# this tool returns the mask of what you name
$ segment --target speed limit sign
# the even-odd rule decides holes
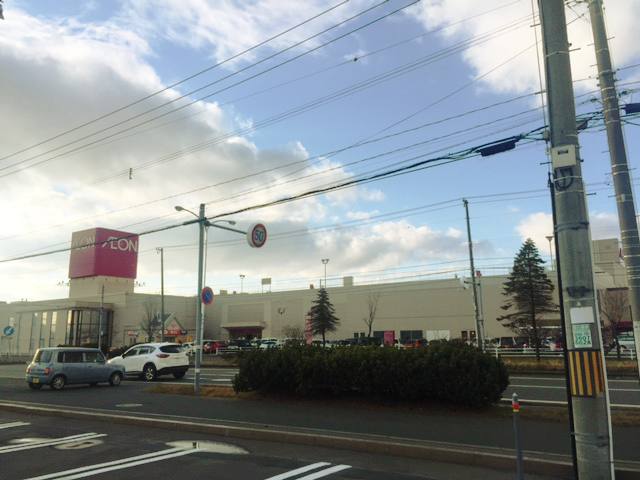
[[[262,223],[258,223],[251,226],[247,233],[247,239],[248,243],[251,247],[258,248],[262,247],[266,243],[267,235],[266,227]]]

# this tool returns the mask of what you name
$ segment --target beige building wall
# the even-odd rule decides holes
[[[329,287],[328,292],[340,322],[339,330],[327,336],[331,341],[367,334],[368,328],[363,319],[368,316],[367,299],[372,295],[380,295],[377,314],[371,331],[393,330],[397,339],[405,332],[420,332],[425,339],[444,335],[450,339],[468,337],[476,330],[476,319],[471,288],[455,278],[450,279],[358,285],[357,278],[345,277],[344,287]],[[102,285],[105,285],[104,308],[113,315],[112,346],[116,347],[146,340],[141,331],[145,301],[154,301],[160,310],[160,296],[132,293],[127,282],[124,291],[117,292],[118,281],[102,281],[99,277],[94,281],[77,283],[74,289],[75,297],[48,301],[0,303],[0,354],[33,354],[38,347],[59,345],[67,342],[69,311],[80,310],[93,321],[100,312]],[[288,326],[304,328],[306,315],[317,298],[317,290],[275,291],[256,294],[219,294],[205,310],[204,339],[228,339],[231,331],[239,332],[244,329],[260,332],[262,337],[284,337],[283,330]],[[500,307],[504,304],[503,287],[507,276],[481,276],[479,287],[486,338],[512,335],[496,319],[505,313]],[[623,263],[620,258],[617,240],[594,242],[595,278],[597,289],[622,288],[627,286]],[[196,313],[196,297],[165,296],[165,311],[183,327],[186,334],[170,338],[179,341],[193,341],[195,337]],[[557,286],[556,271],[547,271],[548,275]],[[553,325],[561,325],[558,317],[546,319]],[[12,335],[4,335],[7,326],[13,327]],[[558,303],[557,287],[554,295]]]

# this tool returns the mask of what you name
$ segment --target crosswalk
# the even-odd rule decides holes
[[[200,379],[202,384],[220,386],[231,387],[233,379],[238,374],[238,369],[226,369],[204,368],[200,370]],[[192,367],[187,373],[187,374],[181,382],[193,380],[195,373]]]

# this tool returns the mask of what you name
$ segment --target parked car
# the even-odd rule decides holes
[[[184,377],[189,368],[189,358],[179,343],[149,343],[136,345],[128,350],[122,355],[110,359],[108,363],[118,365],[124,366],[128,376],[138,376],[147,381],[154,381],[158,376],[172,374],[176,379],[180,379]]]
[[[262,341],[259,346],[259,349],[265,349],[278,348],[277,342],[273,341]]]
[[[220,351],[227,350],[228,348],[228,343],[224,341],[218,340],[205,340],[203,343],[203,352],[210,354],[216,354]]]
[[[616,348],[618,343],[622,349],[628,349],[635,350],[636,346],[635,345],[634,334],[630,331],[628,332],[622,332],[618,334],[617,339],[617,345],[615,340],[612,343],[612,348]]]
[[[404,349],[406,348],[404,344],[400,342],[400,340],[396,338],[397,339],[394,339],[393,343],[390,343],[382,345],[382,346],[391,345],[395,346],[395,347],[400,349]]]
[[[422,339],[406,339],[401,341],[405,348],[421,348],[427,345],[428,343],[426,340]]]
[[[108,363],[101,350],[96,348],[60,347],[55,348],[42,348],[37,350],[31,362],[27,367],[25,379],[30,388],[35,390],[40,389],[44,385],[49,385],[52,390],[61,390],[66,384],[81,384],[85,383],[94,386],[101,382],[107,382],[113,386],[118,386],[126,374],[123,366]]]
[[[185,352],[187,355],[191,355],[195,354],[195,343],[193,342],[184,342],[186,343],[182,343],[182,347]]]
[[[495,343],[495,347],[500,348],[529,348],[529,338],[525,337],[503,336],[493,340],[497,343]]]
[[[228,342],[228,345],[227,350],[231,351],[235,351],[254,348],[251,344],[250,340],[240,339],[233,339]]]

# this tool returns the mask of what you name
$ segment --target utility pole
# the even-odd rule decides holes
[[[571,400],[574,414],[577,466],[580,479],[614,479],[610,416],[599,316],[596,302],[585,187],[582,177],[570,63],[564,4],[564,0],[539,0],[544,50],[546,81],[550,123],[549,135],[552,161],[556,221],[554,226],[559,262],[562,272],[562,306],[565,320],[567,353],[571,374]]]
[[[468,244],[470,260],[471,279],[472,283],[476,323],[476,338],[478,347],[484,350],[485,346],[484,341],[485,337],[482,313],[480,306],[480,302],[476,277],[476,271],[474,265],[474,261],[469,217],[468,202],[465,198],[463,202],[465,208],[468,238]]]
[[[163,254],[163,247],[157,247],[156,250],[160,253],[161,257],[161,342],[164,342],[164,337],[165,327],[164,322],[165,322],[164,299],[164,277]]]
[[[101,341],[103,324],[104,308],[104,285],[102,286],[101,297],[101,301],[99,313],[99,319],[98,340],[98,348],[101,349]]]
[[[595,46],[599,80],[609,148],[618,215],[621,232],[622,248],[627,275],[629,302],[633,324],[636,351],[640,353],[640,243],[632,188],[624,139],[621,123],[614,73],[607,38],[603,15],[602,0],[589,0],[589,10]]]

